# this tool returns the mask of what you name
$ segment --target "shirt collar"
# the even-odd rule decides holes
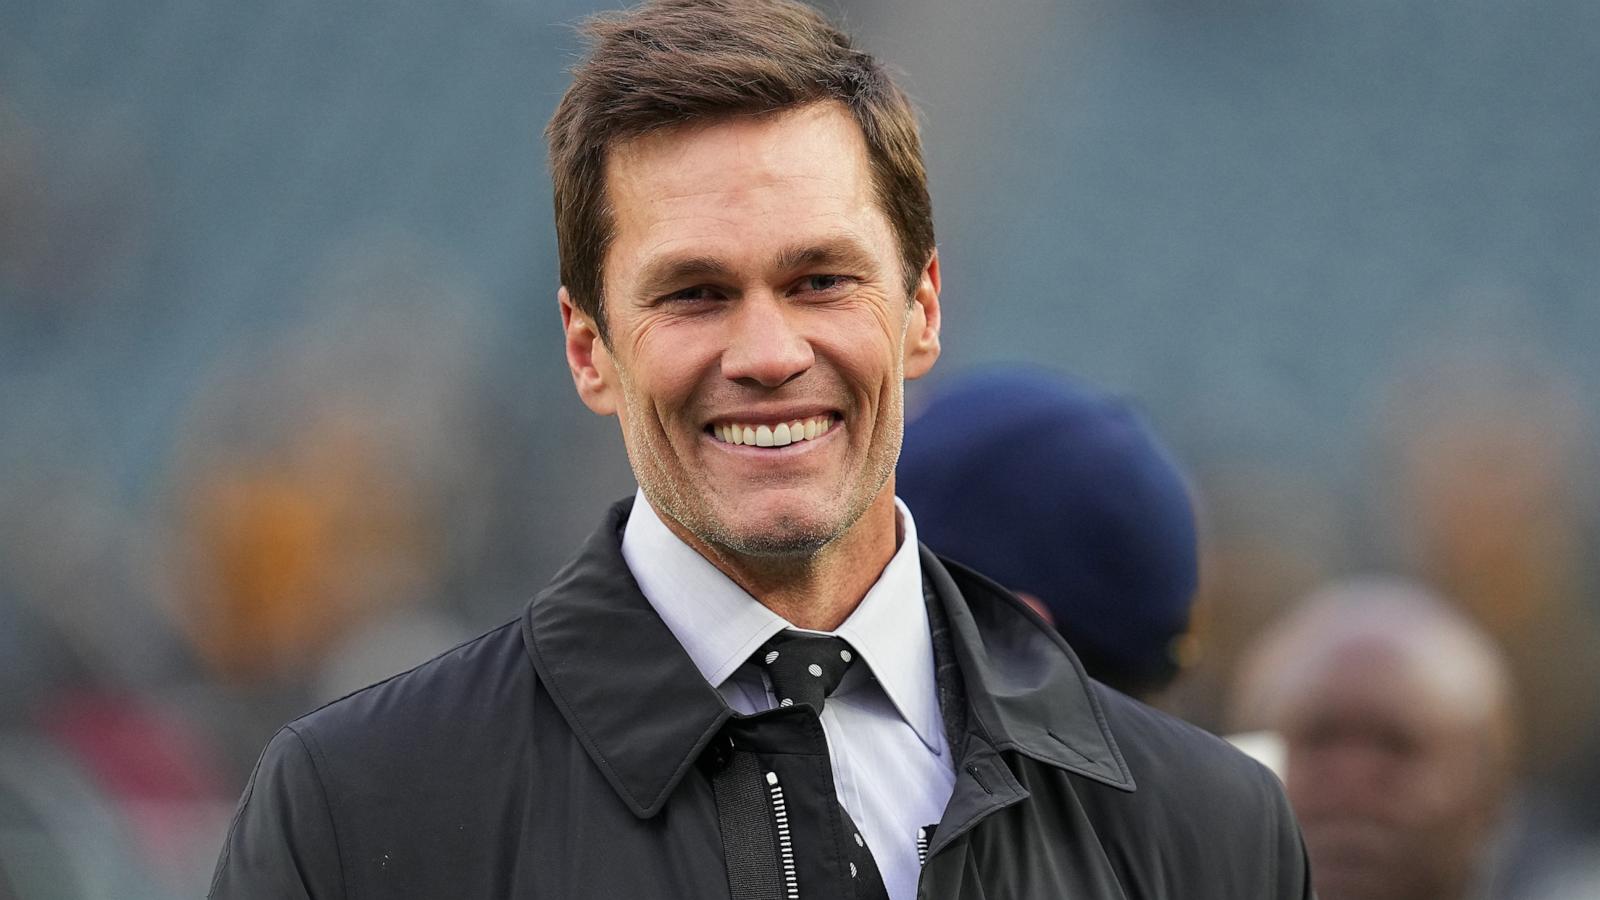
[[[644,595],[711,686],[720,686],[769,638],[792,625],[760,603],[669,530],[639,490],[623,533],[621,552]],[[868,666],[900,714],[928,747],[936,749],[943,744],[930,630],[922,590],[922,576],[914,521],[907,507],[895,499],[901,530],[900,545],[859,605],[834,634],[848,640]]]

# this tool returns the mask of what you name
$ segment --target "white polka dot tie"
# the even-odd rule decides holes
[[[820,714],[828,696],[832,694],[855,661],[855,655],[842,638],[784,632],[767,642],[756,655],[761,667],[767,674],[779,706],[809,704]]]

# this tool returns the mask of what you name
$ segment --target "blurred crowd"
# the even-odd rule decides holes
[[[986,103],[963,132],[959,108],[1010,76],[978,69],[979,52],[917,55],[962,31],[961,3],[900,29],[904,3],[841,4],[927,89],[931,157],[948,269],[949,364],[912,394],[906,466],[931,456],[968,471],[902,470],[920,534],[1028,596],[1105,678],[1258,753],[1286,778],[1325,898],[1593,898],[1600,893],[1600,537],[1595,360],[1566,348],[1591,346],[1600,329],[1598,79],[1591,71],[1600,25],[1589,3],[1546,3],[1508,62],[1469,39],[1414,55],[1385,36],[1434,34],[1420,12],[1344,20],[1335,3],[1309,4],[1308,21],[1224,3],[1202,25],[1160,4],[1019,4],[972,40],[1015,39],[1018,67],[1054,85],[1059,53],[1033,35],[1071,33],[1080,64],[1128,111],[1110,127],[1100,98],[1053,94],[1059,116]],[[632,491],[619,440],[573,400],[556,338],[555,273],[537,138],[573,39],[561,26],[592,5],[491,3],[369,20],[351,4],[256,15],[185,1],[145,7],[108,2],[22,3],[0,13],[0,900],[197,896],[256,754],[279,723],[504,621],[555,570],[606,502]],[[1297,205],[1280,170],[1254,171],[1249,160],[1370,124],[1342,93],[1312,122],[1318,70],[1284,96],[1246,71],[1252,61],[1283,76],[1285,61],[1223,51],[1314,33],[1391,65],[1381,93],[1483,155],[1406,155],[1389,119],[1369,131],[1372,171],[1344,171],[1280,243],[1260,246],[1218,218],[1234,257],[1216,261],[1189,204],[1246,217]],[[1145,132],[1140,110],[1190,121],[1171,83],[1125,77],[1130,67],[1176,59],[1200,68],[1217,94],[1204,119],[1299,123],[1197,161]],[[1493,101],[1540,118],[1520,131],[1482,123],[1473,69],[1547,72],[1570,74]],[[999,495],[983,508],[944,508],[938,478],[986,479]],[[1034,264],[1101,273],[1058,293],[1003,279]],[[1333,202],[1344,180],[1389,203],[1378,233],[1328,240],[1380,217]],[[1000,177],[1030,164],[1045,173],[1025,186],[1053,206],[1030,211]],[[1012,426],[1037,434],[1042,415],[1053,441],[954,447]],[[1159,205],[1164,173],[1217,190]],[[1092,232],[1120,246],[1152,246],[1140,259],[1093,251]],[[1439,34],[1476,20],[1490,36],[1506,23],[1475,7]],[[1070,143],[1080,119],[1125,143]],[[1120,181],[1119,159],[1144,160],[1152,180]],[[1051,194],[1076,171],[1092,187],[1085,196]],[[1046,366],[969,374],[997,358]],[[1004,158],[988,157],[995,132],[1016,135]],[[1301,333],[1251,325],[1278,317],[1306,323]],[[995,542],[1006,527],[1030,526],[1027,541]],[[917,415],[952,415],[953,429],[919,425]],[[1469,195],[1481,163],[1496,189]],[[1340,302],[1340,291],[1409,303]],[[1421,329],[1460,310],[1465,327]],[[1466,262],[1438,248],[1479,247]],[[1362,68],[1329,50],[1336,72]],[[1461,274],[1440,288],[1433,265]],[[1167,257],[1148,235],[1174,235]],[[1336,259],[1337,278],[1307,260]],[[1213,326],[1186,319],[1214,306]]]
[[[944,384],[909,423],[896,489],[919,516],[919,534],[930,546],[1005,583],[1058,629],[1092,676],[1225,735],[1280,775],[1302,826],[1318,895],[1325,900],[1469,900],[1596,897],[1600,841],[1599,632],[1591,607],[1593,573],[1577,549],[1594,541],[1595,498],[1583,489],[1595,447],[1576,438],[1584,432],[1582,411],[1558,384],[1513,374],[1481,357],[1397,380],[1382,429],[1404,460],[1376,461],[1373,501],[1395,531],[1375,538],[1387,553],[1366,558],[1391,573],[1378,575],[1280,535],[1237,533],[1214,517],[1216,493],[1185,471],[1129,401],[1045,370],[1005,367],[968,374]],[[1274,554],[1303,551],[1281,570]],[[1299,513],[1327,516],[1329,508],[1304,505]],[[1270,495],[1271,485],[1255,484],[1253,500]]]

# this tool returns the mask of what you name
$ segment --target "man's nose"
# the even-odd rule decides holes
[[[752,382],[768,387],[780,386],[810,368],[815,360],[811,344],[792,321],[798,312],[786,306],[782,298],[766,294],[748,294],[741,298],[731,316],[730,328],[721,361],[722,374],[730,380]]]

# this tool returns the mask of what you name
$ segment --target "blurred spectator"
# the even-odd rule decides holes
[[[160,533],[118,508],[105,484],[80,472],[63,471],[0,486],[0,798],[0,899],[8,888],[21,897],[126,898],[191,894],[210,861],[201,856],[231,812],[224,799],[234,790],[205,722],[170,692],[192,676],[191,661],[152,596],[157,587],[154,545]]]
[[[1141,417],[1121,399],[1042,369],[998,367],[946,383],[908,425],[897,477],[897,492],[917,516],[919,535],[931,548],[1002,581],[1056,626],[1094,677],[1135,696],[1148,696],[1169,684],[1179,670],[1179,640],[1186,628],[1197,579],[1196,529],[1188,488],[1173,460]]]
[[[1597,574],[1592,549],[1600,533],[1592,395],[1526,323],[1515,319],[1516,297],[1493,291],[1483,298],[1479,315],[1414,348],[1384,387],[1372,473],[1376,487],[1370,527],[1363,530],[1376,554],[1438,586],[1505,649],[1518,695],[1512,710],[1524,750],[1517,759],[1524,786],[1518,797],[1518,829],[1503,872],[1509,897],[1545,896],[1539,885],[1582,878],[1600,850],[1600,626],[1595,615]],[[1596,896],[1580,889],[1573,897]]]
[[[457,288],[413,241],[380,236],[331,250],[328,275],[311,292],[313,316],[260,355],[229,360],[194,404],[170,474],[178,545],[174,557],[181,623],[207,665],[235,684],[267,684],[306,692],[330,652],[354,630],[444,599],[452,572],[480,538],[482,459],[471,404],[475,323]],[[448,641],[395,662],[414,664],[449,646]]]
[[[1304,832],[1317,891],[1322,900],[1457,900],[1488,895],[1496,844],[1505,823],[1513,754],[1510,681],[1500,650],[1471,622],[1424,588],[1398,579],[1368,577],[1339,582],[1315,592],[1263,637],[1241,664],[1234,700],[1234,723],[1244,729],[1267,729],[1281,736],[1285,746],[1284,774],[1290,799]]]
[[[173,895],[162,890],[141,857],[141,847],[132,839],[125,820],[85,774],[50,743],[32,736],[0,732],[0,900],[150,900]]]
[[[1506,650],[1523,701],[1514,710],[1528,750],[1520,762],[1536,779],[1558,785],[1593,830],[1600,831],[1600,636],[1594,613],[1596,513],[1596,451],[1591,423],[1592,401],[1540,344],[1493,317],[1476,337],[1473,332],[1452,335],[1443,347],[1418,348],[1387,387],[1379,413],[1374,521],[1365,533],[1380,543],[1374,551],[1446,592]]]

